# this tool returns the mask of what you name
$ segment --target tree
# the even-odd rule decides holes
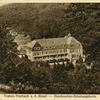
[[[0,25],[0,60],[1,68],[0,72],[1,76],[0,74],[1,78],[1,82],[5,81],[6,79],[5,78],[6,74],[4,70],[6,66],[7,68],[8,65],[11,66],[14,64],[12,63],[10,58],[11,54],[10,52],[12,51],[16,51],[15,47],[16,49],[16,47],[15,43],[11,42],[13,41],[12,37],[7,33],[9,33],[8,30],[6,30],[5,24],[4,26]],[[2,76],[3,75],[5,76]]]
[[[97,47],[97,46],[93,44],[96,44],[98,40],[96,39],[99,37],[98,32],[100,31],[98,25],[99,27],[100,21],[99,23],[100,19],[99,16],[100,8],[99,4],[70,4],[68,8],[64,10],[66,14],[66,19],[65,17],[66,23],[66,30],[68,30],[71,34],[72,32],[73,36],[77,37],[78,41],[79,39],[80,41],[83,45],[85,53],[88,54],[90,51],[91,53],[89,54],[93,54],[91,56],[94,54],[92,50],[93,49]],[[99,50],[99,46],[98,49],[96,50]],[[94,58],[93,56],[92,58]],[[96,55],[95,56],[96,58]]]

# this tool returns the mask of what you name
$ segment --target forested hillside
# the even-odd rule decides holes
[[[53,4],[30,4],[22,3],[24,4],[19,4],[15,3],[17,4],[8,4],[0,7],[0,83],[3,83],[12,86],[12,93],[54,93],[70,93],[68,94],[75,93],[100,93],[100,4],[93,4],[95,3],[89,4],[63,4],[65,3]],[[73,67],[73,64],[69,62],[68,63],[67,65],[54,65],[54,68],[51,68],[48,64],[48,63],[41,62],[39,66],[38,63],[35,63],[31,62],[26,58],[28,57],[19,58],[17,54],[16,48],[16,44],[13,43],[13,38],[9,33],[6,27],[10,27],[15,30],[20,34],[23,34],[30,35],[32,39],[39,38],[61,37],[67,35],[70,33],[77,39],[81,42],[84,48],[84,52],[87,57],[85,63],[89,65],[92,61],[93,63],[93,68],[89,69],[86,69],[85,65],[79,59],[77,67]]]
[[[32,35],[33,38],[50,37],[54,37],[58,34],[63,33],[64,28],[63,28],[65,24],[64,16],[65,14],[63,11],[64,8],[67,7],[68,4],[62,5],[64,4],[10,4],[8,5],[7,5],[1,8],[0,12],[1,18],[0,16],[0,20],[2,20],[2,22],[7,24],[7,26],[10,26],[14,28],[17,28],[17,31],[23,31],[27,33],[28,34]]]
[[[95,60],[98,55],[100,56],[100,51],[99,53],[100,49],[100,4],[71,4],[68,8],[66,12],[67,13],[66,18],[67,22],[65,23],[69,23],[67,25],[67,27],[73,35],[81,41],[87,54],[91,54],[90,58],[94,58],[90,60]]]
[[[96,48],[96,52],[98,52],[100,51],[99,47],[100,35],[100,4],[9,4],[0,8],[0,23],[13,28],[25,33],[31,35],[32,39],[37,38],[41,38],[45,37],[46,38],[53,37],[57,37],[67,35],[69,31],[73,36],[74,36],[80,41],[81,41],[85,49],[85,53],[91,53],[91,50],[95,52],[95,48]]]

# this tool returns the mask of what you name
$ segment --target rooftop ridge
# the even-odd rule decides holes
[[[55,39],[64,39],[66,37],[64,36],[65,37],[56,37],[58,38],[55,37],[51,38],[47,38],[35,39],[33,40],[44,40]],[[67,37],[68,39],[68,36],[66,36]]]

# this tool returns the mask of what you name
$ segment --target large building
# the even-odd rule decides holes
[[[73,37],[72,38],[71,34],[66,35],[68,36],[57,38],[52,38],[44,39],[46,38],[41,39],[37,39],[32,41],[31,42],[28,36],[24,37],[26,39],[22,39],[21,36],[21,35],[16,37],[15,40],[15,41],[18,45],[18,49],[20,52],[20,54],[24,56],[25,55],[27,55],[28,59],[32,61],[48,61],[50,62],[54,60],[57,61],[63,61],[61,60],[66,61],[68,59],[75,64],[75,62],[81,57],[84,61],[83,48],[83,47],[81,43]],[[28,42],[25,41],[27,40]]]

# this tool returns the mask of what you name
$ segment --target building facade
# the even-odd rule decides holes
[[[81,57],[83,60],[84,61],[83,47],[81,43],[69,34],[69,35],[64,37],[58,38],[38,39],[31,41],[30,41],[27,43],[22,44],[18,44],[18,49],[20,52],[20,54],[24,56],[25,55],[27,55],[28,59],[32,61],[46,61],[50,62],[55,61],[65,61],[69,59],[69,61],[71,61],[74,65],[76,61]],[[15,42],[17,42],[16,40]]]

